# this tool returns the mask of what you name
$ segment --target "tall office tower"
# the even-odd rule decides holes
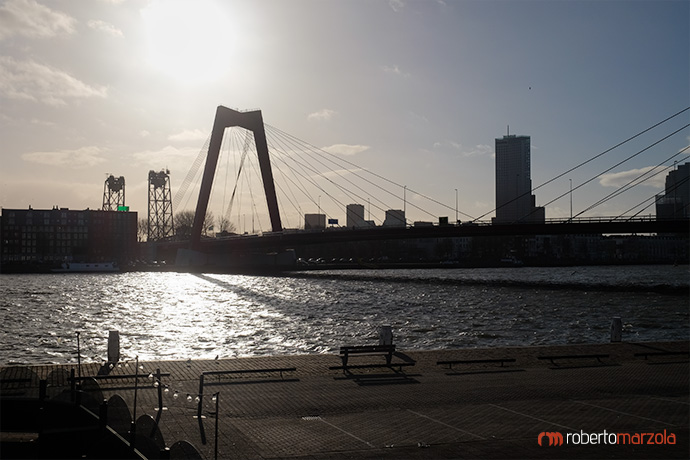
[[[687,218],[690,214],[690,163],[686,162],[668,173],[665,180],[665,193],[656,195],[656,216],[658,220],[669,219]]]
[[[531,194],[532,187],[531,178],[530,143],[530,136],[508,135],[495,139],[495,169],[496,217],[492,220],[496,223],[509,223],[544,222],[545,217],[544,208],[535,207],[535,196]]]

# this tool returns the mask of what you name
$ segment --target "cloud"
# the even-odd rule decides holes
[[[600,186],[609,187],[620,187],[624,186],[629,182],[635,179],[639,176],[648,172],[656,167],[651,166],[643,168],[607,174],[603,174],[599,179]],[[665,185],[665,178],[666,174],[660,172],[662,168],[658,168],[645,177],[649,178],[640,184],[643,185],[650,186],[656,188],[663,189]]]
[[[63,71],[31,60],[18,61],[8,56],[0,56],[0,95],[12,99],[20,99],[43,103],[55,106],[62,106],[67,105],[67,100],[72,99],[96,97],[106,98],[108,90],[102,86],[91,86],[83,82]]]
[[[208,137],[207,133],[199,129],[192,130],[183,130],[182,132],[172,135],[168,136],[168,140],[179,142],[193,141],[204,140]]]
[[[132,155],[134,165],[156,170],[164,168],[169,168],[181,182],[181,178],[186,174],[199,152],[199,149],[189,148],[185,148],[181,149],[170,145],[158,150],[149,150],[137,152]]]
[[[64,150],[26,153],[21,155],[22,159],[28,162],[51,166],[67,167],[75,169],[80,169],[97,165],[107,161],[103,157],[104,150],[95,146],[88,146],[73,150]]]
[[[307,117],[308,120],[327,121],[331,120],[333,116],[337,114],[337,112],[333,110],[329,109],[322,109],[322,110],[309,114]]]
[[[87,24],[90,28],[96,30],[104,32],[110,35],[118,37],[123,35],[122,31],[111,24],[101,20],[90,20]]]
[[[408,77],[411,75],[408,73],[403,71],[396,65],[390,66],[384,65],[380,67],[384,72],[393,74],[398,75],[404,77]]]
[[[370,146],[360,145],[336,144],[330,146],[321,148],[325,151],[334,154],[338,154],[348,156],[357,154],[370,149]]]
[[[405,7],[405,2],[402,0],[389,0],[388,4],[394,12],[397,12],[401,10]]]
[[[491,145],[485,144],[479,144],[472,147],[465,148],[462,144],[452,141],[442,142],[438,141],[433,144],[433,147],[437,149],[446,146],[450,146],[454,150],[458,151],[462,156],[467,157],[484,156],[493,154],[494,149]]]
[[[68,35],[74,33],[76,20],[65,13],[53,10],[32,0],[8,0],[0,9],[0,40],[14,36],[22,36],[36,38],[48,38],[60,35]]]

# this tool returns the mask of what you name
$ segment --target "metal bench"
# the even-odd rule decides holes
[[[395,345],[365,345],[363,346],[344,346],[340,347],[340,357],[342,361],[342,366],[330,366],[329,369],[333,370],[364,369],[369,368],[396,367],[400,368],[406,366],[414,366],[417,362],[411,361],[392,362],[392,358],[396,348]],[[383,355],[385,358],[385,363],[350,364],[349,361],[350,356],[366,356]]]
[[[452,369],[452,366],[456,364],[481,364],[500,363],[503,368],[505,362],[516,362],[516,358],[495,358],[493,359],[483,359],[461,360],[447,360],[437,361],[437,365],[447,365],[449,369]]]
[[[537,358],[540,360],[549,360],[555,367],[560,365],[554,361],[558,360],[587,359],[596,359],[599,363],[604,364],[600,359],[609,358],[609,354],[589,354],[579,355],[558,355],[538,356]]]

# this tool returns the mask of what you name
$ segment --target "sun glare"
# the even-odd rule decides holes
[[[202,83],[218,79],[230,69],[229,51],[233,45],[231,38],[232,27],[229,23],[227,14],[212,0],[155,0],[141,10],[146,36],[145,50],[148,62],[155,69],[183,83]]]

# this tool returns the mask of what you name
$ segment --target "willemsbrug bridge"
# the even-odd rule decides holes
[[[189,241],[157,242],[158,259],[175,260],[177,265],[200,268],[208,264],[222,265],[225,258],[229,264],[238,263],[238,258],[255,257],[262,264],[274,265],[278,263],[278,254],[307,245],[322,244],[334,244],[363,241],[466,237],[595,234],[687,234],[690,228],[687,217],[660,219],[635,215],[603,218],[579,217],[559,219],[548,219],[543,223],[526,220],[510,223],[492,224],[464,214],[472,219],[462,223],[418,226],[369,226],[353,228],[326,228],[315,231],[296,231],[283,228],[264,122],[260,111],[241,112],[218,106],[205,160],[201,184]],[[241,127],[247,131],[240,168],[245,162],[249,144],[254,144],[271,227],[270,231],[262,231],[260,235],[232,235],[222,238],[203,238],[205,221],[226,128]],[[302,168],[301,178],[313,181],[309,165],[297,164],[296,168]],[[361,192],[353,191],[355,199],[362,200]],[[304,190],[302,185],[287,177],[297,188]],[[687,128],[689,123],[662,140]],[[686,148],[675,154],[671,159],[685,153]],[[233,199],[240,179],[238,173]],[[631,180],[625,187],[631,187],[636,184]],[[386,178],[373,174],[379,179],[390,182]],[[348,180],[353,188],[362,188]],[[249,137],[248,133],[253,133],[253,140]],[[438,201],[425,197],[439,205]],[[282,260],[289,264],[290,258]],[[283,168],[287,162],[283,158]]]

